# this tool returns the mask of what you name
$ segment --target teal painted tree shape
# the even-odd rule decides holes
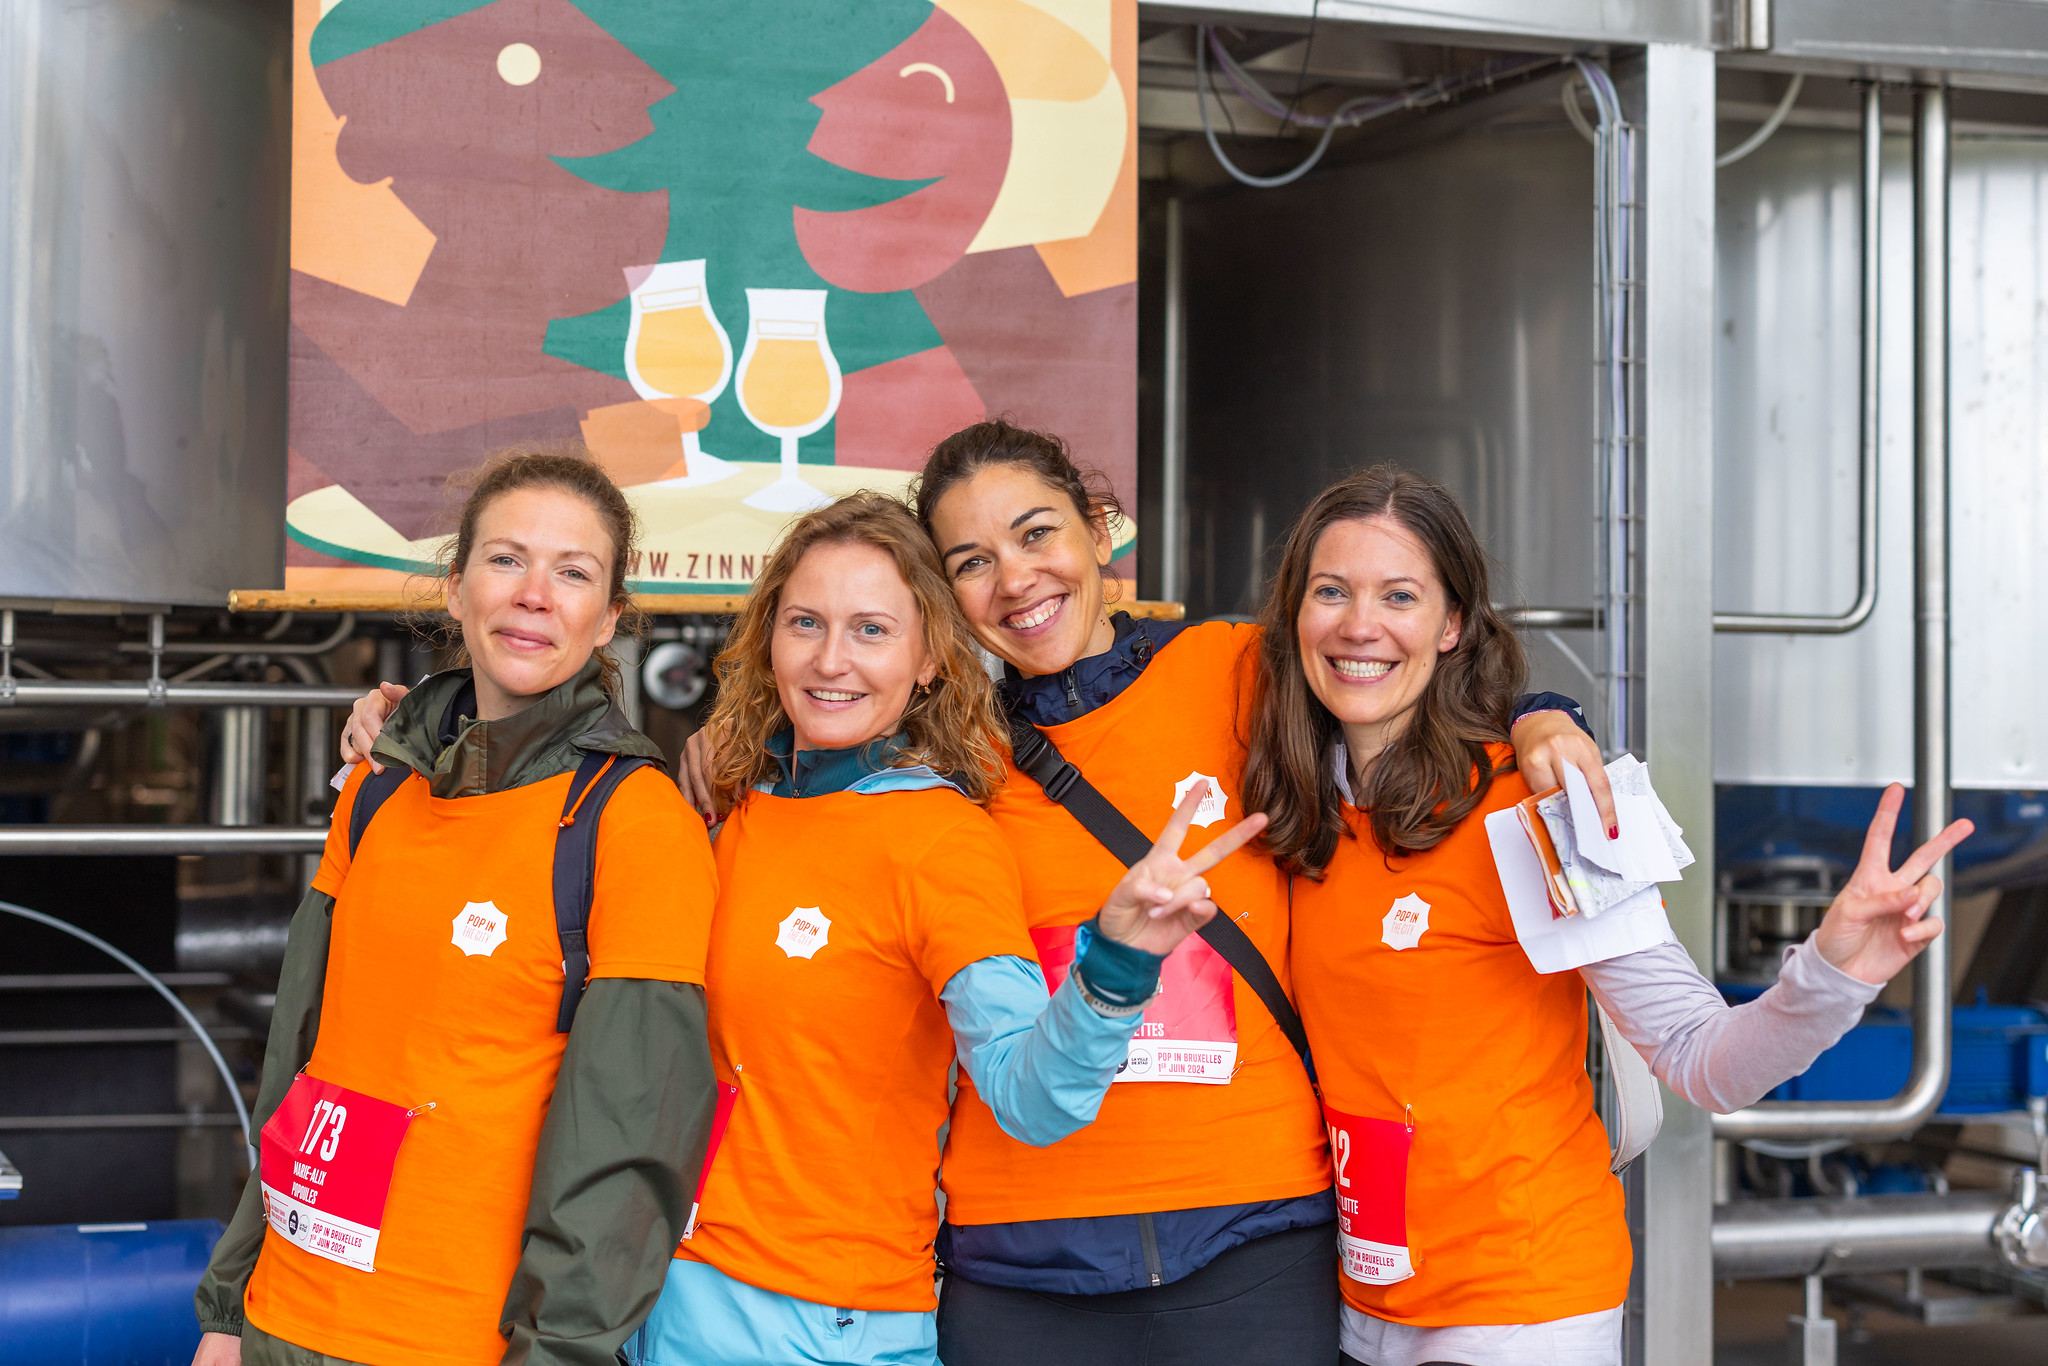
[[[942,340],[912,292],[864,293],[833,288],[810,267],[799,248],[792,215],[797,207],[836,213],[890,202],[930,184],[930,180],[887,180],[846,170],[806,150],[821,113],[811,98],[899,45],[932,14],[926,0],[578,0],[579,7],[675,87],[676,93],[651,107],[653,134],[617,151],[557,163],[593,184],[624,192],[668,191],[671,221],[662,260],[706,260],[706,293],[737,348],[748,319],[747,289],[828,289],[826,324],[841,370],[853,372],[938,346]],[[624,379],[624,349],[630,323],[630,300],[549,324],[547,353]],[[776,459],[778,442],[749,423],[737,403],[737,383],[716,398],[704,443],[726,457],[756,460]],[[806,462],[831,463],[834,429],[828,425],[802,447]]]

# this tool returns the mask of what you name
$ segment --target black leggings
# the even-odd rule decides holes
[[[1224,1253],[1203,1268],[1168,1285],[1097,1295],[1055,1294],[983,1285],[950,1273],[945,1279],[938,1308],[938,1355],[944,1366],[1179,1366],[1334,1366],[1338,1358],[1338,1285],[1334,1223],[1271,1234]]]

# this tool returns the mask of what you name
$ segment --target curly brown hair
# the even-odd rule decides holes
[[[1509,739],[1511,708],[1523,685],[1527,664],[1519,641],[1491,604],[1487,557],[1454,493],[1417,474],[1381,464],[1340,480],[1317,497],[1293,527],[1262,613],[1255,706],[1243,789],[1246,809],[1269,814],[1264,843],[1284,869],[1319,878],[1347,829],[1333,770],[1340,725],[1310,689],[1302,665],[1297,627],[1316,545],[1325,531],[1340,522],[1388,517],[1421,541],[1463,627],[1457,646],[1439,657],[1408,724],[1374,762],[1356,804],[1368,813],[1376,845],[1390,857],[1432,849],[1482,801],[1494,777],[1513,769],[1513,758],[1496,767],[1486,747]]]
[[[770,555],[713,667],[720,693],[705,729],[718,737],[707,775],[723,807],[735,806],[754,785],[774,778],[779,768],[767,742],[789,727],[772,670],[771,645],[781,592],[805,554],[820,545],[855,544],[874,546],[889,555],[918,606],[923,642],[938,671],[926,692],[914,694],[900,721],[909,743],[894,761],[898,767],[924,763],[961,787],[973,800],[985,803],[1001,779],[1005,746],[991,682],[928,536],[905,504],[880,493],[861,490],[796,520]]]
[[[622,608],[615,632],[624,635],[637,634],[645,622],[627,587],[627,569],[636,557],[640,524],[628,500],[579,439],[546,442],[521,442],[494,452],[480,464],[451,477],[446,484],[451,494],[464,496],[454,533],[443,543],[438,558],[442,579],[468,564],[482,514],[498,497],[527,488],[555,488],[582,498],[597,515],[611,542],[607,604]],[[436,614],[414,614],[412,627],[438,644],[461,642],[460,625]],[[603,688],[614,700],[621,694],[621,671],[616,659],[602,648],[596,652]],[[469,662],[464,649],[461,662]]]

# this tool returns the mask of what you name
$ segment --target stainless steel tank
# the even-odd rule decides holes
[[[1191,615],[1255,613],[1292,520],[1331,479],[1383,460],[1417,470],[1456,489],[1499,569],[1493,593],[1503,603],[1591,608],[1595,589],[1593,152],[1561,115],[1558,76],[1465,107],[1442,136],[1270,191],[1229,188],[1186,201],[1187,473],[1190,512],[1187,596]],[[1534,679],[1592,703],[1593,686],[1560,647],[1594,662],[1592,631],[1527,634]]]
[[[290,125],[290,7],[251,0],[0,0],[0,376],[0,598],[221,604],[228,589],[280,582],[286,464],[285,386]]]
[[[1858,296],[1857,134],[1851,129],[1788,129],[1719,176],[1717,301],[1722,322],[1716,369],[1715,603],[1719,611],[1835,612],[1855,597]],[[2027,789],[2048,786],[2048,715],[2038,703],[2038,681],[2048,667],[2048,477],[2048,200],[2048,129],[1974,127],[1961,122],[1954,145],[1950,199],[1952,775],[1956,788]],[[1724,783],[1868,785],[1912,779],[1912,233],[1907,145],[1888,138],[1884,195],[1878,602],[1868,623],[1846,636],[1719,635],[1715,655],[1715,780]]]

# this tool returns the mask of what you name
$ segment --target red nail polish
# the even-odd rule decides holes
[[[1614,824],[1610,824],[1607,831],[1609,840],[1618,840],[1618,825]]]

